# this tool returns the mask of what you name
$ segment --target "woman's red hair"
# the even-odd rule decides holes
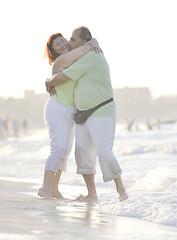
[[[47,42],[45,49],[44,56],[45,57],[47,57],[50,65],[54,62],[54,60],[60,55],[56,53],[53,48],[53,41],[58,37],[62,37],[62,34],[61,33],[57,33],[52,35],[51,35]]]

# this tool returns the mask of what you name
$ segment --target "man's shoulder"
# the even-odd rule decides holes
[[[100,58],[104,57],[104,55],[100,53],[96,53],[95,51],[89,51],[89,52],[82,56],[81,58],[85,59],[88,58],[99,58],[102,57]]]
[[[92,57],[103,57],[105,56],[101,53],[97,53],[93,50],[89,51],[86,55]]]

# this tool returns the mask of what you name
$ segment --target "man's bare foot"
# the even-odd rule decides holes
[[[52,191],[51,194],[52,197],[59,199],[65,199],[62,194],[58,191]]]
[[[94,196],[95,197],[91,197],[87,196],[86,197],[80,198],[79,201],[92,203],[95,202],[99,201],[98,200],[98,198]]]
[[[127,191],[124,191],[120,193],[119,198],[120,202],[121,202],[128,199],[129,197],[127,193],[125,192]]]
[[[42,188],[41,187],[38,191],[38,195],[43,198],[47,200],[51,200],[52,199],[51,195]]]

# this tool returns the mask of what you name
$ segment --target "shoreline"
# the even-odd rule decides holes
[[[36,240],[44,236],[44,239],[50,239],[51,235],[53,239],[67,239],[71,240],[76,239],[96,239],[94,240],[103,239],[108,239],[117,240],[118,238],[127,240],[134,239],[141,239],[141,240],[154,238],[158,240],[165,239],[176,239],[177,235],[177,229],[174,227],[158,224],[146,222],[139,219],[109,215],[103,213],[99,213],[98,204],[91,204],[70,200],[44,200],[38,197],[36,189],[34,189],[34,183],[9,181],[5,180],[0,180],[1,193],[0,200],[0,239],[7,240],[11,239],[15,240],[16,239],[20,240],[25,234],[25,239],[29,240],[33,239]]]

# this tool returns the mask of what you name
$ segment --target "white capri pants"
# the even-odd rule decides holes
[[[52,96],[47,103],[45,109],[45,121],[49,128],[50,146],[50,154],[46,162],[45,166],[45,170],[51,170],[55,172],[56,173],[59,169],[62,171],[66,171],[67,162],[67,158],[68,158],[71,151],[73,142],[74,134],[74,123],[73,116],[75,111],[75,107],[65,106],[61,104],[56,100],[55,96]]]
[[[97,156],[98,156],[99,162],[103,177],[103,181],[106,182],[110,181],[118,177],[122,174],[122,171],[115,156],[112,151],[114,141],[115,129],[115,121],[116,123],[115,117],[105,116],[107,117],[92,117],[88,118],[84,124],[76,124],[76,144],[75,155],[77,167],[77,174],[95,174],[96,172],[95,168]]]

